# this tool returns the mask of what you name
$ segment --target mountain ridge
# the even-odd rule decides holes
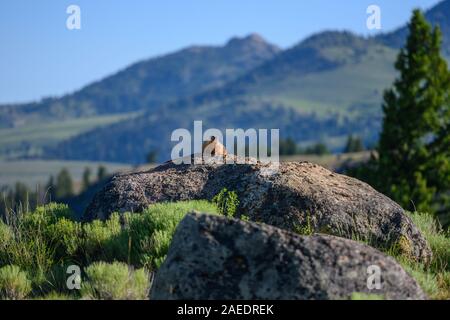
[[[40,101],[23,104],[14,104],[0,105],[0,127],[12,127],[26,123],[27,116],[32,121],[41,114],[45,114],[45,118],[62,119],[107,114],[122,113],[136,111],[168,103],[181,97],[222,85],[240,74],[245,72],[277,54],[282,49],[264,40],[260,35],[252,34],[246,37],[235,37],[222,46],[191,46],[168,54],[150,58],[137,62],[102,79],[91,83],[72,93],[58,98],[45,98]]]
[[[440,2],[425,12],[425,18],[434,26],[439,26],[443,35],[444,35],[442,50],[444,54],[448,57],[450,56],[450,21],[448,18],[448,14],[450,11],[450,0],[445,0]],[[383,33],[374,37],[379,41],[388,46],[399,49],[403,46],[407,36],[408,32],[407,26],[403,26],[393,31],[387,33]]]
[[[371,123],[367,117],[363,118],[358,114],[353,120],[346,118],[341,109],[351,108],[357,101],[349,103],[339,101],[335,104],[327,105],[328,101],[323,102],[325,115],[319,115],[313,110],[305,112],[283,98],[290,97],[294,100],[300,95],[311,95],[310,90],[300,90],[301,86],[306,84],[310,75],[322,77],[323,73],[329,73],[353,63],[363,64],[368,52],[377,49],[380,45],[372,39],[366,39],[348,32],[328,31],[322,38],[320,34],[311,36],[292,48],[286,50],[240,77],[221,87],[181,99],[160,108],[155,112],[147,112],[137,118],[124,121],[106,128],[101,128],[61,143],[55,148],[47,151],[47,156],[68,159],[100,159],[108,161],[139,163],[144,162],[146,151],[157,150],[159,154],[158,161],[166,161],[170,155],[170,135],[172,130],[179,128],[192,129],[193,120],[203,120],[205,126],[222,129],[229,128],[279,128],[283,138],[291,137],[300,141],[314,140],[318,131],[326,132],[327,136],[339,136],[344,137],[352,131],[362,132],[366,141],[374,143],[376,135],[372,133],[378,130],[379,121],[375,124]],[[283,84],[278,89],[276,82],[291,81],[290,76],[300,83],[291,90],[286,90],[287,85]],[[92,141],[106,141],[112,132],[115,139],[108,141],[107,147],[98,146]],[[308,103],[312,105],[320,103],[316,97],[309,97]],[[370,109],[379,108],[379,101],[371,102]],[[392,69],[394,56],[392,54],[388,69]],[[266,94],[272,90],[278,93]],[[318,91],[319,98],[323,93]]]
[[[381,102],[383,90],[391,84],[396,75],[393,65],[397,54],[396,43],[406,36],[403,27],[388,33],[372,37],[362,37],[347,31],[325,31],[311,35],[290,48],[283,50],[266,42],[261,36],[254,33],[242,38],[232,38],[221,48],[222,52],[241,52],[242,56],[234,57],[233,63],[241,72],[231,70],[229,79],[221,74],[209,73],[199,78],[197,83],[187,91],[183,81],[176,82],[182,87],[174,96],[174,86],[160,86],[156,94],[160,100],[153,100],[139,94],[131,94],[131,101],[119,96],[118,107],[125,105],[132,110],[136,110],[135,99],[147,107],[137,116],[103,128],[97,128],[62,142],[58,146],[45,149],[45,157],[63,159],[82,159],[138,163],[144,161],[146,152],[157,149],[160,153],[159,160],[167,160],[171,130],[181,127],[189,128],[194,120],[203,119],[206,125],[219,128],[232,127],[247,127],[281,128],[284,137],[288,136],[305,143],[326,140],[333,151],[340,151],[347,135],[356,133],[362,137],[367,146],[376,142],[381,120]],[[450,0],[446,0],[425,13],[432,18],[434,24],[442,23],[444,16],[444,48],[450,43],[450,30],[447,34],[448,11],[441,12],[450,5]],[[212,49],[207,46],[192,46],[181,50],[183,54],[198,54]],[[130,79],[139,78],[139,62],[134,69],[127,68]],[[188,84],[192,78],[192,74],[179,72],[180,80],[187,79]],[[252,55],[253,48],[258,48],[262,54]],[[207,86],[203,82],[210,75],[216,82],[207,81]],[[249,65],[244,61],[252,61],[253,65]],[[247,67],[242,71],[241,64]],[[118,90],[110,89],[114,94]],[[175,68],[178,72],[183,68]]]

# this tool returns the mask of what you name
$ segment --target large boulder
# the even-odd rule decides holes
[[[414,279],[408,275],[396,261],[373,248],[355,241],[326,235],[301,236],[271,226],[204,214],[193,213],[187,215],[180,223],[175,233],[166,259],[157,272],[150,295],[151,299],[340,299],[348,299],[354,293],[378,294],[387,299],[424,299],[425,295]],[[380,288],[375,286],[376,281],[373,272],[378,272]]]
[[[211,199],[224,187],[237,192],[240,201],[239,212],[246,215],[253,221],[262,222],[292,231],[302,230],[305,225],[318,232],[367,241],[377,247],[389,248],[394,246],[409,256],[424,262],[429,261],[431,252],[424,237],[399,205],[365,183],[350,177],[334,173],[320,166],[306,162],[292,162],[280,163],[278,171],[274,173],[268,170],[268,164],[220,164],[176,165],[169,162],[149,171],[119,175],[115,177],[96,195],[85,213],[84,220],[105,219],[113,212],[139,212],[151,204],[158,202],[200,199]]]

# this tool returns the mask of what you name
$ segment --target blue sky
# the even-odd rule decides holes
[[[373,3],[381,7],[382,31],[389,31],[406,23],[413,8],[418,7],[426,9],[440,2],[436,0],[347,0],[343,1],[325,0],[304,1],[300,0],[120,0],[2,0],[0,4],[0,103],[23,102],[39,99],[46,96],[57,96],[74,91],[89,83],[110,75],[136,61],[173,51],[194,44],[204,44],[221,45],[234,36],[242,36],[254,32],[259,33],[267,40],[284,48],[291,46],[313,33],[329,29],[341,30],[345,29],[360,34],[368,35],[374,33],[366,28],[366,8]],[[66,25],[66,7],[76,3],[81,9],[81,30],[67,30]]]

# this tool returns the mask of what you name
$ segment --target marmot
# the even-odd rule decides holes
[[[227,151],[223,144],[222,144],[213,136],[212,135],[210,141],[205,141],[202,146],[202,155],[203,157],[208,156],[206,157],[215,156],[225,156],[227,155]]]

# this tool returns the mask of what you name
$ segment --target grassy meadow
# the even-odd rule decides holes
[[[54,204],[39,207],[32,212],[22,212],[4,222],[0,222],[0,299],[148,299],[152,277],[166,257],[172,237],[178,224],[185,214],[193,210],[232,217],[236,214],[234,205],[238,200],[234,198],[230,204],[224,198],[225,194],[220,193],[212,202],[202,200],[171,203],[164,203],[152,205],[141,213],[112,214],[106,222],[97,220],[87,223],[75,222],[71,217],[71,212],[66,205]],[[430,215],[414,213],[412,217],[429,242],[434,255],[430,266],[423,266],[391,250],[385,252],[393,256],[418,282],[431,299],[450,299],[450,240],[448,232],[443,231]],[[67,275],[68,266],[80,267],[81,274],[76,278],[69,278],[71,271]],[[68,280],[80,284],[80,290],[72,290],[67,286]],[[352,299],[363,299],[356,292]]]
[[[51,176],[55,176],[64,168],[68,169],[74,181],[76,190],[82,178],[83,173],[86,168],[90,168],[92,173],[95,174],[99,166],[104,166],[108,173],[113,173],[130,170],[132,167],[126,164],[120,164],[101,162],[78,161],[46,160],[17,160],[13,161],[0,161],[0,186],[9,186],[13,187],[16,182],[20,182],[26,184],[31,190],[35,189],[37,185],[45,185]]]
[[[59,142],[70,138],[95,128],[104,126],[118,122],[132,117],[136,115],[135,113],[125,113],[127,114],[97,116],[82,118],[77,118],[60,121],[43,121],[12,128],[0,128],[0,160],[28,156],[35,156],[40,155],[44,146],[52,146]]]

